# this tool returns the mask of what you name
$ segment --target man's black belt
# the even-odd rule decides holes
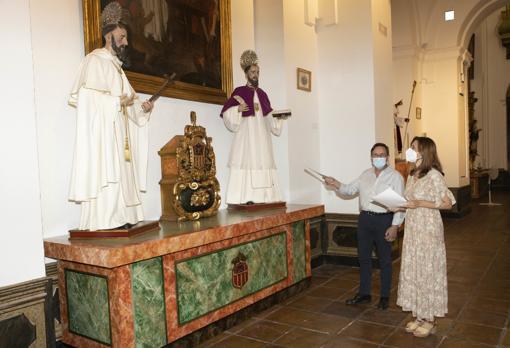
[[[374,216],[382,216],[386,215],[395,214],[392,212],[377,212],[362,210],[361,213]]]

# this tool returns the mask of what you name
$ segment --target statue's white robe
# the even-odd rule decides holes
[[[230,171],[226,202],[230,204],[243,204],[248,202],[261,203],[277,202],[282,200],[278,182],[277,172],[273,154],[271,135],[280,136],[282,128],[283,120],[272,117],[272,112],[264,117],[260,107],[254,116],[242,117],[242,113],[238,111],[238,105],[226,110],[223,114],[223,120],[226,127],[231,131],[235,133],[232,145],[228,164]],[[254,103],[260,104],[256,93],[254,93]]]
[[[120,106],[120,98],[122,94],[131,95],[135,93],[121,68],[121,62],[107,50],[103,48],[95,50],[86,56],[80,65],[77,78],[71,92],[69,104],[77,108],[77,116],[76,139],[70,189],[69,200],[81,203],[82,209],[79,229],[88,230],[110,229],[129,223],[134,224],[144,219],[140,196],[140,191],[145,191],[146,185],[148,142],[148,122],[150,113],[144,113],[141,106],[142,102],[136,97],[132,106],[127,107],[129,143],[131,154],[131,162],[124,159],[124,142],[126,131],[125,118]]]

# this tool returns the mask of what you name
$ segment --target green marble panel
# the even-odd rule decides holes
[[[178,319],[180,324],[188,322],[235,301],[272,285],[287,278],[287,250],[286,246],[287,240],[285,232],[265,238],[225,249],[176,263],[176,278],[178,313]],[[249,275],[247,283],[240,289],[235,288],[232,283],[233,261],[240,253],[245,256],[248,265]]]
[[[293,244],[292,253],[293,251],[294,274],[294,283],[298,282],[306,277],[306,244],[305,225],[304,221],[298,221],[292,225]]]
[[[133,302],[135,325],[135,333],[136,347],[145,348],[164,346],[167,342],[164,285],[162,262],[161,257],[151,259],[138,262],[131,265],[131,271]]]
[[[108,291],[108,283],[106,277],[73,271],[66,269],[65,273],[69,326],[69,330],[74,333],[111,346],[110,312],[109,310]]]

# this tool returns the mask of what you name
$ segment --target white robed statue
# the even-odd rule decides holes
[[[228,164],[230,171],[226,200],[227,204],[269,203],[282,201],[278,180],[277,170],[273,156],[271,134],[279,136],[282,130],[283,120],[279,118],[273,117],[273,111],[267,94],[258,86],[259,78],[259,68],[255,52],[248,50],[241,55],[241,66],[245,73],[247,84],[236,88],[223,107],[221,113],[225,126],[231,131],[235,133],[232,145]]]
[[[149,101],[142,102],[138,98],[121,67],[126,57],[127,35],[126,27],[121,20],[122,10],[118,2],[111,2],[102,12],[102,28],[105,41],[105,46],[88,54],[81,63],[76,80],[72,89],[69,104],[77,109],[76,141],[70,189],[69,200],[80,203],[82,207],[79,229],[92,231],[131,226],[144,219],[140,196],[140,191],[145,191],[148,147],[148,122],[153,103]]]

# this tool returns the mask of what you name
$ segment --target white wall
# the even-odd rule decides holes
[[[372,12],[372,32],[374,63],[374,96],[375,142],[383,142],[389,146],[391,158],[395,158],[394,150],[395,146],[393,110],[393,94],[392,88],[393,84],[392,57],[392,37],[391,14],[391,7],[390,0],[372,0],[371,4]]]
[[[259,63],[261,71],[260,80],[260,85],[269,95],[272,106],[274,110],[279,110],[288,108],[287,95],[287,88],[285,72],[285,66],[283,20],[283,0],[254,0],[254,6],[255,48],[259,59]],[[280,188],[283,195],[286,199],[290,199],[289,179],[288,138],[288,129],[287,124],[294,120],[290,120],[284,123],[282,134],[278,137],[272,137],[273,148],[278,150],[274,153],[277,165]],[[238,60],[234,62],[234,69],[240,70]]]
[[[393,102],[396,103],[400,100],[404,103],[399,109],[400,112],[399,117],[406,118],[408,115],[410,120],[407,126],[407,131],[408,137],[405,136],[406,130],[405,126],[401,129],[403,148],[399,158],[405,159],[405,151],[414,136],[423,134],[423,124],[422,120],[427,117],[428,110],[424,109],[422,103],[422,79],[421,66],[422,50],[420,46],[421,31],[421,27],[419,22],[415,20],[416,8],[412,6],[408,6],[409,0],[392,0],[391,15],[392,22],[393,56],[392,71],[393,69]],[[422,119],[416,119],[416,107],[422,108]],[[417,82],[412,100],[411,109],[409,106],[411,99],[413,81]]]
[[[506,52],[497,33],[497,27],[502,9],[498,9],[486,18],[475,31],[475,79],[471,81],[471,87],[479,101],[475,105],[475,115],[478,127],[482,129],[478,144],[478,151],[480,155],[475,162],[475,167],[480,166],[484,168],[507,168],[506,110],[506,92],[510,84],[510,60],[506,60]]]
[[[321,172],[337,177],[342,182],[351,182],[364,170],[370,167],[370,149],[376,139],[375,126],[374,59],[372,29],[371,0],[340,0],[338,6],[338,24],[329,26],[320,26],[317,31],[318,43],[319,95]],[[326,205],[326,212],[356,213],[359,205],[357,199],[345,200],[339,199],[334,193],[323,191],[323,201]]]
[[[291,109],[293,114],[288,123],[288,148],[290,201],[298,203],[321,203],[322,186],[304,172],[304,168],[309,167],[319,170],[321,157],[330,155],[322,153],[319,147],[319,124],[320,120],[319,107],[319,96],[322,91],[322,87],[318,82],[323,75],[319,67],[317,52],[317,36],[313,27],[304,24],[305,12],[304,1],[288,0],[283,0],[283,20],[285,73],[284,77],[286,88],[287,107]],[[297,67],[312,71],[311,92],[296,89],[296,75]]]
[[[43,248],[42,241],[40,189],[38,177],[38,153],[36,124],[34,102],[34,84],[29,1],[11,1],[1,0],[0,5],[0,36],[2,44],[2,54],[0,58],[0,74],[3,82],[0,86],[0,99],[3,110],[2,126],[0,130],[0,153],[1,163],[0,176],[1,212],[0,219],[2,223],[0,234],[0,287],[44,276]]]
[[[422,116],[423,128],[427,135],[435,141],[438,149],[438,154],[443,165],[445,176],[448,186],[453,187],[459,187],[461,182],[459,167],[459,138],[464,135],[459,134],[458,113],[459,115],[459,105],[457,101],[458,94],[457,83],[457,58],[459,54],[457,50],[444,53],[428,52],[423,63],[423,80],[422,84],[423,98],[423,110],[427,113]]]

